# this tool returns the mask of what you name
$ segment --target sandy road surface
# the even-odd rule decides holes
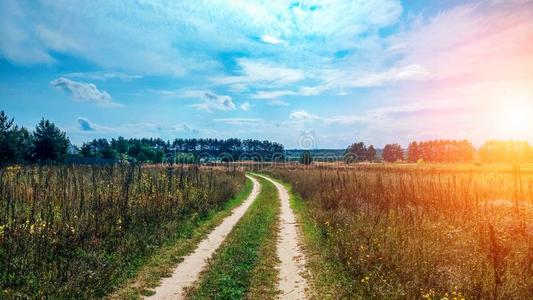
[[[254,177],[246,176],[253,181],[253,188],[251,194],[241,205],[234,209],[231,215],[224,219],[224,221],[209,234],[208,237],[201,242],[193,253],[185,257],[183,261],[175,269],[171,277],[163,279],[161,285],[155,289],[155,294],[146,299],[184,299],[184,288],[191,286],[199,277],[200,273],[207,266],[207,261],[221,244],[256,198],[260,191],[260,184]]]
[[[280,236],[277,247],[277,254],[281,261],[279,268],[280,272],[280,280],[278,284],[278,288],[282,293],[280,299],[306,299],[306,293],[307,283],[302,274],[306,273],[305,264],[305,258],[302,250],[299,246],[298,230],[294,213],[290,207],[289,198],[289,194],[286,188],[281,184],[265,176],[258,175],[268,180],[274,184],[278,190],[279,196],[281,201],[280,226]]]

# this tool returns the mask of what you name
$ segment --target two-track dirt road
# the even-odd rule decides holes
[[[199,244],[197,249],[191,254],[185,257],[183,261],[176,267],[171,277],[164,279],[159,287],[155,288],[155,294],[146,299],[185,299],[185,289],[192,286],[199,278],[202,271],[206,269],[209,260],[257,197],[261,189],[259,181],[251,176],[246,176],[253,181],[253,189],[248,198],[237,208]],[[298,229],[295,216],[290,206],[288,191],[283,185],[263,175],[254,174],[272,182],[277,188],[281,205],[279,236],[277,243],[277,255],[281,262],[279,266],[279,281],[277,286],[281,293],[279,299],[305,299],[307,284],[303,275],[306,271],[305,266],[305,258],[302,250],[299,245]]]
[[[268,180],[274,184],[278,190],[281,203],[280,226],[280,236],[277,247],[277,254],[280,259],[281,263],[279,267],[280,275],[280,280],[278,284],[278,288],[281,292],[281,299],[306,299],[306,293],[307,283],[303,275],[306,271],[305,266],[305,257],[303,252],[299,245],[298,231],[296,218],[290,206],[290,197],[288,191],[282,184],[266,176],[258,175]]]
[[[260,185],[256,178],[247,176],[253,183],[253,188],[251,193],[245,201],[239,206],[233,210],[232,214],[228,217],[217,227],[201,242],[193,253],[185,257],[183,261],[175,269],[171,277],[165,278],[162,282],[160,286],[155,289],[155,294],[147,299],[185,299],[184,289],[192,285],[198,279],[201,272],[207,266],[208,260],[223,242],[226,237],[241,218],[257,197],[260,191]]]

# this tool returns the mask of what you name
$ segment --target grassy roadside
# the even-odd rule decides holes
[[[290,184],[278,181],[284,185],[289,192],[290,198],[290,204],[296,216],[297,220],[301,225],[301,232],[304,244],[304,250],[306,254],[307,267],[309,271],[311,278],[307,278],[309,286],[309,296],[313,299],[340,299],[357,297],[356,288],[357,283],[353,282],[347,273],[343,272],[343,266],[331,259],[328,248],[324,243],[318,226],[314,222],[311,217],[312,209],[308,203],[303,200],[301,196],[293,191]]]
[[[273,184],[262,178],[258,178],[262,187],[261,192],[258,197],[226,239],[224,243],[210,262],[210,267],[202,276],[198,285],[189,292],[190,299],[240,299],[244,298],[253,299],[272,299],[278,294],[276,287],[278,272],[275,268],[279,261],[276,255],[276,249],[278,222],[280,207],[277,190]]]
[[[231,211],[245,200],[251,192],[253,187],[253,182],[247,178],[244,190],[228,201],[220,208],[212,211],[203,218],[192,218],[184,222],[179,231],[154,255],[150,258],[138,272],[135,278],[126,283],[126,285],[105,298],[110,299],[139,299],[143,296],[151,295],[153,291],[149,290],[158,286],[162,278],[171,275],[173,268],[184,258],[182,257],[193,251],[198,243],[213,229],[222,222],[224,218],[230,215]]]

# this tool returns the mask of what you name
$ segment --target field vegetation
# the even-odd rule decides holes
[[[277,293],[276,286],[278,273],[274,266],[279,262],[275,255],[280,204],[275,186],[265,179],[257,177],[261,185],[261,192],[250,208],[229,235],[221,247],[210,262],[209,268],[201,277],[198,286],[189,291],[190,299],[274,299]]]
[[[460,299],[464,298],[523,299],[530,297],[533,290],[533,168],[507,165],[489,166],[463,165],[391,165],[359,164],[343,168],[323,166],[268,169],[267,173],[290,184],[294,193],[293,205],[301,221],[314,280],[312,290],[318,298],[393,298]]]
[[[11,167],[0,169],[0,250],[0,298],[59,298],[63,299],[98,298],[107,294],[123,283],[126,279],[135,275],[137,271],[160,247],[179,236],[190,235],[196,223],[211,215],[215,211],[223,209],[225,203],[243,188],[245,180],[243,173],[231,171],[201,170],[197,167],[183,168],[156,168],[125,164],[104,166],[43,166]]]

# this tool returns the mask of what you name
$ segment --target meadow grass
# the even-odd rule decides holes
[[[533,234],[533,173],[515,166],[502,167],[492,170],[485,166],[481,169],[458,166],[455,172],[453,166],[426,167],[384,166],[359,166],[342,169],[271,169],[266,173],[290,183],[294,192],[302,196],[293,198],[293,205],[298,216],[302,218],[306,250],[312,253],[309,265],[316,278],[315,289],[319,298],[444,298],[470,298],[513,299],[528,298],[533,290],[532,240]]]
[[[274,266],[279,262],[276,253],[276,247],[278,223],[278,217],[280,210],[280,203],[278,197],[277,190],[273,184],[262,178],[258,178],[261,185],[261,191],[258,197],[232,231],[210,261],[208,270],[202,275],[197,286],[192,288],[188,294],[191,299],[241,299],[245,298],[254,299],[273,299],[277,294],[276,286],[278,273]]]
[[[304,248],[303,249],[306,256],[306,266],[309,270],[307,281],[309,285],[308,295],[310,299],[341,299],[352,298],[356,295],[357,287],[357,283],[351,279],[349,273],[343,270],[343,266],[337,261],[331,258],[330,253],[331,249],[325,249],[322,244],[321,239],[321,232],[319,226],[312,216],[312,211],[309,203],[303,200],[299,194],[293,191],[292,186],[287,183],[283,183],[290,195],[290,204],[296,216],[302,236]]]
[[[63,166],[10,167],[0,170],[0,285],[0,298],[15,298],[19,299],[52,298],[71,299],[103,297],[136,275],[138,271],[159,248],[182,236],[191,235],[195,228],[214,211],[218,210],[241,189],[245,181],[243,173],[189,168],[153,168],[136,165],[86,166]]]
[[[190,253],[194,250],[201,240],[227,217],[231,214],[233,209],[242,204],[252,191],[253,185],[251,180],[247,179],[244,189],[234,197],[223,205],[220,210],[212,210],[202,220],[192,220],[197,222],[185,224],[176,232],[176,234],[141,267],[136,276],[123,287],[105,298],[112,299],[140,299],[144,296],[148,296],[153,294],[152,289],[156,287],[160,284],[162,278],[170,276],[175,266],[182,261],[184,256]]]

